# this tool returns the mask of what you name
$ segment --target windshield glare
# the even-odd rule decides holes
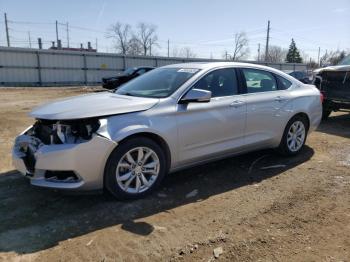
[[[187,68],[159,68],[151,71],[126,83],[118,89],[117,89],[115,93],[122,95],[138,96],[143,97],[147,97],[162,98],[170,96],[174,92],[183,84],[195,74],[199,71],[199,69]]]
[[[344,58],[342,58],[344,59],[340,61],[338,65],[350,65],[350,55]]]
[[[130,75],[134,73],[136,69],[137,68],[127,68],[123,73],[123,74],[128,75]]]

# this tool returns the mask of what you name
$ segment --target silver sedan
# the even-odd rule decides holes
[[[304,84],[280,71],[267,67],[243,63],[223,63],[195,63],[171,65],[158,68],[125,84],[118,89],[111,92],[91,94],[60,100],[34,109],[29,115],[37,120],[34,124],[17,137],[13,150],[13,162],[17,169],[30,179],[32,185],[69,190],[92,190],[106,188],[118,199],[132,199],[142,197],[155,189],[167,173],[211,161],[259,149],[274,148],[282,154],[291,156],[300,152],[309,133],[316,129],[321,120],[322,112],[320,92],[313,86]]]

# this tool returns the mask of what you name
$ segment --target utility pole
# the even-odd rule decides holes
[[[169,40],[168,38],[167,45],[167,54],[169,58],[170,54],[169,56],[170,53],[169,45],[170,46]]]
[[[258,43],[258,61],[260,61],[260,43]]]
[[[40,38],[38,38],[38,45],[39,49],[42,49],[42,39]]]
[[[29,48],[32,48],[31,43],[31,38],[30,31],[28,31],[28,36],[29,44]]]
[[[66,26],[66,30],[67,42],[67,46],[69,49],[69,25],[67,21]]]
[[[318,62],[319,67],[320,65],[320,46],[318,49],[318,61],[317,59]]]
[[[226,49],[225,52],[225,60],[228,60],[228,53]]]
[[[96,37],[95,42],[95,43],[96,53],[98,49],[98,39]]]
[[[59,40],[58,33],[58,22],[57,19],[55,24],[56,26],[56,42],[58,45],[58,38]]]
[[[150,47],[149,45],[150,56],[152,56],[152,42],[150,38]],[[147,54],[146,53],[146,55],[147,55]]]
[[[268,57],[269,41],[270,35],[269,37],[270,33],[270,20],[268,20],[267,34],[266,41],[265,57],[265,61],[266,61]]]
[[[7,46],[10,47],[10,40],[9,33],[8,24],[7,15],[8,14],[4,13],[5,23],[6,34],[7,42]]]

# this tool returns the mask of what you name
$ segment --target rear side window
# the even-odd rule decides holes
[[[278,89],[281,90],[285,90],[289,88],[289,86],[290,88],[292,84],[293,83],[283,77],[279,76],[280,75],[275,75],[277,79],[278,83]]]
[[[245,79],[247,88],[247,92],[250,93],[264,92],[273,91],[277,90],[277,83],[275,78],[273,74],[269,72],[261,70],[255,69],[242,69],[243,74]]]
[[[212,92],[212,97],[220,97],[236,95],[238,92],[238,85],[237,80],[236,73],[235,69],[231,68],[227,68],[223,69],[219,69],[209,73],[203,77],[197,82],[194,84],[193,88],[207,90]]]

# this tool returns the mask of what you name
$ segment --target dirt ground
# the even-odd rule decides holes
[[[215,261],[350,261],[350,113],[335,113],[309,136],[306,147],[300,155],[292,158],[280,157],[270,150],[256,152],[197,167],[168,176],[159,190],[145,199],[127,202],[117,202],[107,195],[65,195],[59,192],[32,187],[26,179],[13,170],[10,159],[10,152],[14,136],[34,121],[25,115],[35,105],[55,98],[89,92],[91,89],[0,89],[0,261]],[[214,249],[219,258],[214,258]]]

